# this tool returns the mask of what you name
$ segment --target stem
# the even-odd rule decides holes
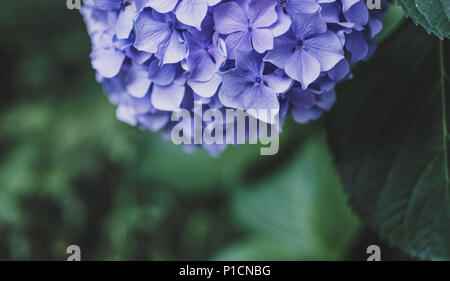
[[[444,42],[445,41],[441,40],[439,45],[440,53],[440,63],[441,81],[441,85],[442,107],[443,129],[443,147],[444,151],[445,171],[445,176],[447,187],[449,187],[449,174],[448,151],[447,144],[448,138],[447,117],[447,113],[448,105],[447,107],[446,84],[446,75],[444,59]]]

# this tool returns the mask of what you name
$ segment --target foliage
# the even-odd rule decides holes
[[[341,175],[352,204],[366,221],[393,244],[407,252],[423,259],[433,259],[446,260],[450,258],[450,195],[448,173],[448,97],[449,82],[444,71],[444,57],[448,57],[448,49],[441,44],[441,55],[438,40],[431,39],[411,24],[407,24],[393,35],[380,49],[373,60],[357,69],[354,80],[343,85],[339,89],[342,94],[336,108],[329,117],[329,136]]]
[[[429,33],[433,33],[441,39],[446,38],[450,38],[450,0],[399,0],[407,16],[411,17],[416,23],[421,25]]]

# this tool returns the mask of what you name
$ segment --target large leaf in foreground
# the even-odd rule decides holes
[[[238,223],[249,230],[249,235],[223,249],[216,255],[215,259],[220,260],[334,260],[343,259],[347,248],[356,234],[359,222],[346,203],[346,198],[342,189],[325,141],[322,137],[310,137],[305,142],[301,149],[293,152],[295,156],[292,160],[286,163],[276,175],[266,180],[261,180],[236,192],[232,206]]]
[[[450,38],[450,0],[399,0],[406,14],[414,20],[418,24],[424,27],[429,33],[432,32],[440,38]]]
[[[356,79],[348,82],[338,88],[339,101],[328,119],[328,135],[344,184],[354,208],[376,230],[393,244],[414,256],[424,259],[450,259],[450,210],[448,168],[448,128],[448,104],[449,84],[442,70],[450,49],[437,39],[432,38],[410,23],[404,26],[382,45],[376,55],[367,63],[358,68],[355,74]]]

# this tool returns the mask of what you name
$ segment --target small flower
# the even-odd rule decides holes
[[[131,32],[133,28],[134,21],[138,15],[136,7],[134,0],[94,0],[94,5],[101,10],[113,10],[118,12],[117,22],[115,26],[116,34],[119,39],[125,39],[129,37]]]
[[[227,35],[225,42],[229,50],[239,49],[246,50],[250,50],[254,49],[259,53],[264,53],[265,51],[273,49],[273,43],[274,35],[270,28],[278,19],[278,15],[275,9],[277,2],[270,0],[261,0],[259,1],[253,1],[249,3],[245,2],[240,5],[235,2],[228,2],[221,5],[215,9],[214,16],[217,31],[221,34]]]
[[[137,0],[139,3],[139,8],[151,7],[160,13],[167,13],[171,12],[175,10],[176,17],[183,24],[195,27],[200,30],[202,22],[207,14],[208,6],[213,6],[221,2],[222,0],[158,0]]]
[[[162,64],[171,64],[179,62],[187,56],[187,48],[184,37],[184,30],[182,26],[178,24],[174,16],[167,14],[165,15],[154,12],[144,12],[139,15],[136,21],[135,25],[136,41],[134,45],[138,50],[156,54],[161,60]]]
[[[126,56],[123,50],[116,48],[114,41],[114,36],[111,31],[107,32],[100,32],[93,35],[93,42],[96,42],[95,47],[91,55],[91,59],[93,67],[102,77],[108,78],[112,78],[116,76],[120,71],[125,60]]]
[[[189,48],[189,56],[186,60],[186,71],[189,71],[189,75],[193,80],[202,81],[208,81],[212,79],[227,58],[227,54],[225,42],[215,34],[213,40],[202,40],[198,39],[192,35],[186,35]]]
[[[292,86],[292,79],[282,77],[274,73],[268,75],[264,74],[265,63],[262,60],[262,56],[252,51],[242,51],[238,50],[236,53],[236,68],[228,71],[223,74],[223,84],[219,93],[219,98],[223,105],[234,108],[244,110],[252,109],[254,110],[265,109],[270,110],[272,117],[278,114],[280,107],[277,94],[285,92]],[[266,122],[270,122],[270,120],[262,119]],[[261,116],[253,116],[256,118],[261,118]]]
[[[291,112],[293,117],[296,122],[304,124],[317,119],[326,111],[330,109],[333,105],[336,99],[335,91],[330,91],[323,93],[311,89],[305,90],[301,88],[293,88],[289,95],[289,100],[292,106]]]
[[[369,21],[369,13],[366,2],[365,0],[342,0],[342,4],[343,14],[347,21],[354,23],[354,30],[361,31],[365,29],[365,27]]]
[[[290,31],[284,35],[275,40],[275,46],[274,50],[269,51],[264,59],[283,69],[292,78],[301,83],[305,90],[311,83],[317,79],[322,71],[327,71],[331,69],[340,61],[344,58],[344,52],[341,43],[335,33],[327,29],[326,23],[318,13],[313,14],[299,14],[295,17]]]

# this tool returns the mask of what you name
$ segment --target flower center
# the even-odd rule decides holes
[[[256,79],[255,80],[254,85],[257,86],[265,85],[267,86],[266,82],[264,81],[262,77],[258,76],[254,78]]]
[[[279,3],[282,7],[286,7],[289,2],[289,0],[280,0]]]
[[[121,10],[125,9],[127,7],[132,5],[133,4],[129,1],[123,1],[120,8],[121,8]]]

